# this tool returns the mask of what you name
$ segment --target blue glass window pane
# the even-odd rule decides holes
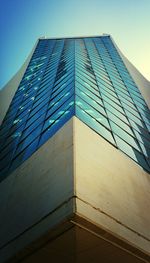
[[[36,121],[37,123],[40,119],[40,123],[42,121],[44,121],[45,117],[45,111],[44,114],[41,114],[39,110],[38,112],[29,119],[26,124],[25,128],[29,127],[31,124],[34,124],[32,123]]]
[[[85,92],[87,93],[85,94],[90,94],[91,97],[92,94],[98,96],[96,97],[100,97],[100,93],[99,93],[98,89],[96,90],[92,87],[88,85],[84,84],[83,86],[81,82],[76,81],[75,83],[75,87],[81,88],[79,89],[82,90]]]
[[[94,130],[103,137],[110,142],[115,145],[115,142],[112,135],[110,131],[109,131],[103,126],[95,120],[96,119],[92,117],[82,109],[80,107],[76,106],[76,115],[79,119],[85,123],[91,128]]]
[[[92,92],[92,89],[91,91],[83,86],[77,82],[75,84],[76,89],[80,90],[81,91],[85,94],[87,95],[92,99],[99,104],[104,107],[103,103],[98,92]]]
[[[127,110],[125,108],[125,112],[128,118],[132,120],[140,126],[144,128],[146,128],[144,122],[141,122],[143,121],[139,119],[134,115]]]
[[[107,118],[106,118],[96,110],[87,103],[77,96],[76,97],[75,102],[76,100],[76,105],[80,106],[82,109],[94,118],[99,122],[105,126],[110,129],[110,126],[108,122]]]
[[[67,109],[72,105],[74,104],[74,96],[73,96],[70,98],[59,108],[58,109],[57,111],[53,112],[53,107],[50,115],[46,120],[43,128],[44,131],[46,129],[59,118],[60,118],[60,116],[64,114]]]
[[[107,106],[109,104],[117,110],[123,114],[125,114],[124,110],[122,109],[121,105],[119,105],[109,98],[103,94],[101,94],[101,95],[103,99],[105,105],[105,102],[108,103]]]
[[[15,154],[15,156],[17,155],[23,150],[31,143],[32,143],[37,136],[39,136],[40,133],[42,129],[43,124],[42,126],[42,124],[40,125],[29,134],[24,140],[19,143],[17,150]]]
[[[90,89],[93,88],[98,91],[98,87],[92,82],[89,81],[85,78],[84,80],[83,78],[76,75],[76,78],[75,79],[84,86]]]
[[[71,77],[67,80],[68,81],[64,83],[58,87],[59,86],[54,87],[53,90],[51,98],[55,97],[59,92],[63,90],[68,86],[70,85],[71,87],[74,79],[75,78]]]
[[[55,97],[55,100],[57,96],[57,100],[68,92],[74,87],[74,83],[72,82],[70,83],[68,83],[70,84],[66,86],[58,89],[55,93],[52,94],[51,99],[52,101]]]
[[[132,136],[134,136],[133,132],[130,127],[119,118],[117,117],[109,111],[107,109],[107,112],[108,118],[114,122],[128,133]],[[127,123],[127,120],[126,121]]]
[[[133,148],[120,138],[116,135],[114,135],[117,143],[118,147],[130,157],[142,166],[148,171],[150,171],[150,167],[149,169],[147,162],[145,160],[144,156],[135,149]]]
[[[136,149],[140,151],[142,150],[140,149],[138,144],[136,140],[126,132],[113,122],[111,120],[110,122],[110,126],[111,124],[112,131],[124,140]]]
[[[33,141],[24,151],[24,154],[22,158],[23,161],[30,157],[37,149],[39,140],[39,137]]]
[[[89,104],[101,113],[106,116],[106,113],[103,107],[97,103],[98,99],[97,100],[97,101],[94,100],[85,93],[82,91],[76,88],[76,95],[77,95],[81,98],[86,102]]]
[[[39,145],[40,146],[44,143],[57,132],[57,130],[65,124],[74,114],[74,106],[73,106],[69,108],[59,117],[59,118],[52,123],[51,122],[51,126],[49,126],[49,128],[45,130],[41,137]]]
[[[74,93],[74,89],[69,90],[67,93],[65,91],[65,96],[63,93],[61,97],[59,96],[55,97],[50,103],[50,107],[48,111],[47,112],[46,118],[47,118],[54,112],[64,104]]]

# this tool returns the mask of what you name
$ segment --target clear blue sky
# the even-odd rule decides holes
[[[0,50],[0,87],[2,87],[17,71],[23,63],[33,47],[37,39],[42,36],[52,37],[56,37],[94,35],[100,35],[103,33],[111,34],[117,44],[122,51],[128,58],[141,72],[146,78],[150,80],[150,0],[0,0],[0,31],[1,35]]]

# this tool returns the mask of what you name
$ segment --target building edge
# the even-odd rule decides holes
[[[143,215],[140,209],[148,211],[147,195],[148,181],[147,175],[139,165],[134,162],[99,136],[90,128],[74,116],[50,139],[8,177],[0,184],[0,196],[1,210],[0,223],[4,226],[1,235],[0,263],[6,262],[9,258],[11,263],[20,261],[23,257],[33,253],[40,249],[41,242],[48,239],[52,241],[73,227],[78,227],[93,235],[105,240],[114,247],[116,247],[140,260],[139,262],[148,262],[149,256],[148,246],[149,241],[144,238],[148,227],[148,215]],[[118,164],[116,168],[112,164],[112,160],[111,155]],[[42,157],[42,161],[40,167],[37,166]],[[146,194],[145,198],[141,194],[144,190]],[[139,198],[133,195],[133,189]],[[128,207],[128,211],[126,215],[126,207]],[[139,187],[134,188],[134,184]]]
[[[38,39],[35,44],[27,58],[21,67],[17,72],[0,91],[0,124],[1,124],[9,107],[14,95],[17,90],[20,83],[31,59],[36,47],[39,40],[40,39]]]
[[[75,225],[80,224],[80,226],[81,226],[80,222],[75,220],[74,217],[74,211],[75,213],[79,212],[78,213],[79,218],[80,216],[84,218],[85,215],[85,218],[89,220],[88,215],[87,218],[86,218],[86,214],[84,214],[84,212],[85,211],[89,209],[85,208],[84,209],[84,211],[81,208],[82,208],[83,208],[84,204],[82,206],[80,200],[78,200],[79,198],[77,197],[78,193],[79,190],[77,189],[76,184],[78,179],[76,175],[77,171],[76,166],[76,156],[78,156],[78,153],[77,155],[75,150],[74,152],[74,147],[75,137],[74,137],[76,133],[74,130],[75,128],[73,122],[73,132],[72,130],[73,136],[73,150],[71,150],[71,151],[73,155],[73,162],[75,159],[75,163],[73,165],[73,182],[72,182],[74,190],[73,191],[68,199],[66,199],[65,204],[62,204],[62,207],[66,205],[67,203],[72,205],[70,206],[69,204],[70,209],[67,215],[67,213],[66,212],[64,219],[62,216],[62,220],[66,220],[66,216],[70,219],[67,219],[67,222],[71,220],[71,222]],[[14,83],[12,78],[12,84],[9,85],[9,82],[8,85],[8,93],[11,86],[11,89],[13,85],[14,89],[14,91],[12,88],[12,93],[14,94],[16,90],[15,88],[17,88],[17,83],[16,85],[14,80]],[[133,70],[135,70],[135,79],[137,74],[138,75],[136,68],[128,61],[126,66],[128,70],[130,66],[134,68]],[[20,172],[22,168],[18,168],[16,171],[19,171],[17,176],[16,177],[16,181],[20,180],[19,179],[19,175],[23,177],[21,173],[20,175]],[[14,182],[11,182],[11,184],[9,184],[10,183],[9,179],[7,180],[6,178],[6,182],[9,182],[8,184],[8,187],[14,187]],[[25,61],[25,67],[24,72],[25,72],[26,69],[30,60],[30,58],[28,58],[29,60],[27,65]],[[91,218],[93,216],[98,218],[91,210]],[[54,149],[54,145],[52,143],[52,149]],[[146,176],[144,174],[144,180],[146,180]],[[16,81],[20,82],[18,77]],[[12,246],[12,249],[14,249],[14,243]],[[143,95],[144,99],[146,95],[147,94]],[[43,148],[45,144],[46,146],[48,142],[43,145]],[[58,135],[59,131],[55,134]],[[52,141],[53,137],[49,140]],[[33,53],[29,55],[31,57]],[[58,160],[62,160],[60,155],[60,159]],[[15,79],[15,77],[19,72],[14,76]],[[62,129],[62,127],[60,130],[61,133]],[[136,165],[141,169],[137,164],[134,165]],[[10,195],[8,198],[11,197],[11,193]],[[8,203],[7,204],[9,203],[7,198],[6,197]],[[142,261],[145,262],[149,262],[147,261]],[[132,74],[130,70],[129,72]],[[23,75],[24,73],[22,73],[22,77]],[[20,75],[20,79],[21,81],[21,77]],[[6,107],[7,108],[8,108],[7,104]],[[115,149],[115,151],[119,151],[117,150]],[[107,167],[106,165],[106,169],[107,171]],[[143,186],[143,182],[142,180],[142,184]],[[91,205],[92,206],[93,206],[92,202]],[[80,208],[79,210],[78,211],[79,206]],[[119,221],[118,219],[118,223],[119,225]],[[94,223],[96,222],[92,221],[90,222],[94,222]],[[84,224],[84,228],[86,227]],[[10,102],[6,103],[9,104]],[[106,140],[105,143],[107,144]],[[129,161],[133,162],[132,160]],[[31,51],[34,52],[34,51],[35,50]],[[23,64],[22,68],[24,66]],[[21,67],[20,71],[22,69]],[[52,180],[54,179],[52,178],[51,178]],[[12,201],[11,199],[10,203]],[[54,227],[52,226],[51,226],[52,228]],[[36,46],[35,44],[35,46],[34,49]],[[127,65],[130,64],[132,65]],[[6,92],[5,95],[6,97]],[[11,100],[12,96],[10,99]],[[87,128],[89,129],[88,126]],[[94,133],[93,130],[92,132]],[[82,139],[81,142],[82,144]],[[127,158],[129,157],[124,157]],[[92,185],[92,180],[91,183]],[[142,93],[142,91],[140,92]],[[75,116],[74,118],[76,118]],[[13,172],[15,173],[15,171]],[[92,196],[91,194],[90,196]],[[57,223],[59,223],[58,221]],[[125,59],[126,61],[126,58]],[[7,90],[7,87],[6,88]],[[6,110],[7,112],[7,109]],[[10,176],[11,178],[11,175]],[[83,215],[82,213],[83,212]],[[70,224],[69,225],[70,227]],[[99,226],[100,228],[100,225]],[[102,227],[103,229],[103,226]],[[11,251],[11,248],[10,249]],[[140,251],[140,248],[139,249]]]
[[[113,43],[121,57],[126,67],[133,79],[135,83],[139,89],[147,104],[150,109],[150,83],[140,72],[128,59],[122,52],[117,45],[112,37],[110,36]]]

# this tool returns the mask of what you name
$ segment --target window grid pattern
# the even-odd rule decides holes
[[[67,121],[74,115],[75,115],[114,146],[122,151],[144,168],[145,170],[150,171],[150,139],[149,135],[150,129],[150,117],[149,110],[141,94],[124,64],[118,52],[109,36],[104,36],[95,38],[57,39],[52,40],[44,39],[39,41],[30,62],[17,90],[4,119],[0,131],[0,158],[1,180],[28,158],[60,128]]]
[[[145,170],[150,171],[149,167],[150,163],[149,158],[150,154],[149,119],[149,110],[142,96],[127,70],[115,47],[109,37],[101,37],[99,38],[85,38],[80,46],[80,50],[82,54],[84,49],[84,58],[81,58],[82,63],[82,67],[80,71],[80,80],[77,78],[76,91],[76,115],[84,122],[111,143],[129,156],[144,168]],[[98,98],[95,98],[95,103],[98,99],[100,105],[97,109],[97,104],[94,105],[94,101],[88,98],[92,96],[90,90],[95,87],[94,95],[95,97],[95,92]],[[91,70],[90,69],[90,74],[93,70],[94,81],[87,69],[83,73],[83,67],[87,67],[87,62]],[[98,95],[95,91],[97,86],[99,93]],[[80,83],[80,94],[78,90],[79,81]],[[76,75],[78,77],[77,72]]]
[[[17,167],[28,158],[50,137],[68,120],[74,115],[74,56],[75,58],[74,49],[74,40],[67,41],[63,40],[41,40],[38,44],[21,82],[9,108],[1,127],[0,134],[1,143],[0,150],[1,181],[4,178]]]

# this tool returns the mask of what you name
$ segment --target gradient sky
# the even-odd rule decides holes
[[[116,43],[124,54],[140,71],[149,81],[150,79],[150,0],[0,0],[0,31],[1,35],[0,62],[0,87],[3,87],[7,82],[17,71],[21,66],[31,51],[37,39],[42,36],[51,37],[82,36],[89,35],[100,35],[104,33],[111,34]]]

